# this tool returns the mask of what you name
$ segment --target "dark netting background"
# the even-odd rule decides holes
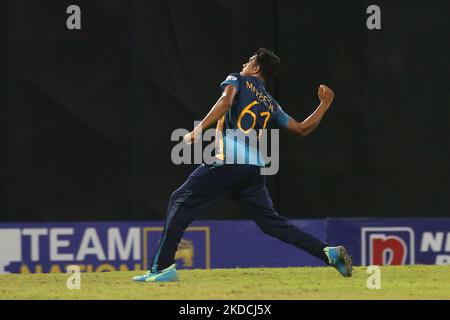
[[[0,0],[1,20],[1,131],[1,221],[125,220],[164,218],[168,197],[196,166],[177,166],[171,163],[170,152],[175,143],[169,140],[175,128],[190,128],[206,114],[219,95],[219,84],[230,72],[237,72],[255,49],[262,46],[275,50],[282,59],[282,71],[273,89],[274,95],[288,113],[300,120],[317,107],[317,85],[328,83],[336,92],[335,101],[318,131],[305,140],[283,133],[281,137],[281,167],[278,175],[267,180],[275,203],[282,214],[294,218],[339,217],[450,216],[450,136],[449,87],[450,25],[448,1],[377,1],[382,10],[382,31],[369,31],[366,27],[368,1],[273,1],[203,0],[187,1],[114,0]],[[202,219],[241,218],[243,210],[225,199],[204,212]],[[69,31],[66,27],[66,8],[72,4],[80,5],[82,12],[82,31]]]

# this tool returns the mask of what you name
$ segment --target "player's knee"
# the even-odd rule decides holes
[[[175,204],[180,205],[186,202],[186,201],[189,197],[189,195],[190,193],[185,190],[180,188],[181,189],[178,189],[171,194],[169,202],[171,206]]]
[[[180,198],[180,193],[177,189],[176,191],[174,191],[171,195],[169,199],[169,203],[172,204],[176,203],[178,201],[176,200]]]

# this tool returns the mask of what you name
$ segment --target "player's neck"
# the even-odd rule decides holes
[[[258,74],[256,74],[252,76],[262,81],[265,86],[265,81],[263,77]]]

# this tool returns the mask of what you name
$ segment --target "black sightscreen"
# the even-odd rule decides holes
[[[219,84],[230,73],[239,71],[242,65],[258,47],[274,49],[281,58],[282,70],[271,91],[286,111],[300,121],[317,107],[317,86],[322,83],[328,84],[336,93],[334,104],[313,136],[302,139],[282,133],[279,175],[268,178],[268,185],[275,204],[282,215],[299,218],[348,217],[449,216],[450,212],[449,192],[450,188],[450,114],[449,109],[450,5],[449,1],[377,1],[382,10],[382,30],[368,30],[366,25],[368,1],[274,1],[206,0],[184,1],[120,0],[4,0],[0,2],[1,20],[0,75],[1,215],[1,221],[31,221],[163,219],[169,196],[196,166],[176,166],[171,161],[170,152],[175,143],[169,140],[175,128],[190,128],[208,112],[220,94]],[[207,209],[201,217],[207,219],[244,218],[242,209],[228,199]],[[76,3],[82,10],[82,30],[68,30],[66,7]]]

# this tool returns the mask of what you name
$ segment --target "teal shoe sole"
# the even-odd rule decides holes
[[[157,273],[150,273],[150,271],[143,275],[133,277],[133,281],[140,282],[174,282],[179,281],[178,273],[177,272],[175,268],[175,264],[168,268]]]
[[[175,269],[173,269],[171,270],[163,273],[152,275],[151,275],[144,281],[147,282],[174,282],[179,281],[179,278],[177,273]]]
[[[340,271],[341,274],[345,277],[350,277],[352,276],[353,266],[352,260],[350,256],[346,250],[345,247],[341,246],[339,248],[339,258],[344,264],[343,266],[345,270],[345,272]]]

